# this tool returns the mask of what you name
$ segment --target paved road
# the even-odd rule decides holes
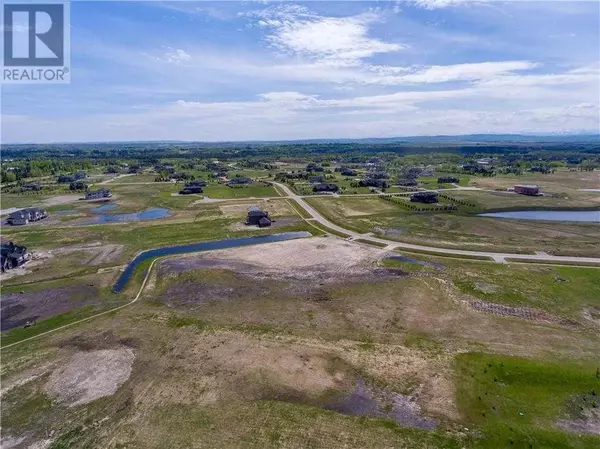
[[[294,193],[290,188],[283,184],[279,183],[274,183],[292,199],[302,206],[313,218],[311,218],[317,222],[329,228],[356,238],[387,245],[387,249],[401,248],[422,251],[429,251],[442,254],[465,256],[483,256],[492,258],[495,262],[505,263],[507,258],[531,261],[541,261],[577,263],[594,263],[600,265],[600,258],[561,256],[555,256],[540,252],[530,255],[522,254],[500,253],[484,251],[473,251],[435,247],[398,242],[393,241],[373,236],[370,234],[363,234],[346,229],[331,222],[324,217],[316,210],[305,201],[303,197]]]

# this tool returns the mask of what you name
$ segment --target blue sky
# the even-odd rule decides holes
[[[600,4],[595,1],[514,1],[417,0],[393,2],[274,2],[270,1],[172,2],[71,2],[71,83],[67,85],[4,85],[2,91],[2,142],[39,142],[147,140],[264,140],[318,138],[348,138],[477,133],[570,133],[599,131],[600,73]]]

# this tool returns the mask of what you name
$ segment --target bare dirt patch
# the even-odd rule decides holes
[[[258,231],[265,229],[258,226],[248,225],[241,221],[231,224],[229,227],[230,230],[234,232],[247,231]],[[297,218],[285,217],[287,218],[279,218],[272,222],[271,228],[275,228],[285,226],[294,223],[302,221],[301,219]]]
[[[1,319],[1,326],[3,331],[24,325],[28,321],[33,321],[57,315],[75,309],[90,305],[102,305],[98,287],[87,285],[70,285],[72,286],[61,287],[21,293],[3,293],[0,309]]]
[[[543,322],[566,325],[574,325],[579,324],[574,321],[555,316],[539,309],[524,307],[514,307],[480,301],[471,301],[470,306],[475,310],[503,316],[512,316],[533,321]]]
[[[58,255],[79,252],[85,253],[89,256],[81,260],[81,263],[85,265],[100,265],[106,263],[114,262],[121,254],[124,246],[116,244],[104,244],[100,242],[95,243],[83,246],[71,246],[58,248],[49,252],[53,255]]]
[[[113,395],[122,384],[129,378],[135,356],[134,351],[128,347],[120,349],[109,349],[90,352],[79,352],[74,354],[64,366],[55,370],[51,375],[46,385],[46,392],[71,406],[84,404],[106,396]]]
[[[334,279],[370,274],[375,262],[386,252],[380,249],[351,243],[339,239],[309,238],[261,245],[259,249],[253,246],[206,252],[164,261],[160,266],[168,272],[179,272],[210,267],[232,270],[241,273],[271,277],[297,279]]]
[[[224,216],[230,218],[235,218],[246,217],[249,206],[256,205],[263,210],[268,212],[271,217],[284,216],[295,216],[296,214],[292,208],[285,200],[277,199],[264,199],[256,200],[232,203],[230,202],[218,206]]]
[[[556,422],[556,426],[570,432],[579,433],[587,433],[596,435],[600,435],[600,397],[595,391],[591,394],[576,395],[570,398],[567,403],[568,414],[568,418],[561,419]]]
[[[414,396],[399,394],[389,390],[368,385],[362,378],[359,378],[355,388],[351,394],[335,400],[325,405],[326,408],[350,415],[381,417],[392,419],[399,424],[408,427],[413,427],[425,429],[434,429],[437,425],[437,420],[422,416],[421,409]]]

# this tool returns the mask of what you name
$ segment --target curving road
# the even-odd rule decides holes
[[[442,254],[463,256],[488,257],[499,263],[505,263],[507,258],[517,260],[550,262],[561,263],[559,262],[576,263],[591,263],[600,265],[600,258],[565,256],[555,256],[540,252],[531,255],[525,254],[520,254],[502,253],[483,251],[474,251],[434,247],[393,241],[373,236],[369,234],[363,234],[346,229],[331,222],[324,217],[304,200],[302,196],[296,194],[287,186],[280,183],[272,182],[279,188],[291,199],[295,201],[312,216],[312,220],[334,230],[348,235],[354,238],[358,238],[386,245],[386,249],[404,248],[409,250],[428,251]]]

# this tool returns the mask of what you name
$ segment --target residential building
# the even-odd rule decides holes
[[[306,170],[308,172],[314,171],[315,172],[323,172],[324,170],[325,169],[321,166],[312,163],[307,165]]]
[[[346,176],[356,176],[357,174],[357,172],[353,170],[348,168],[342,167],[339,171],[341,175]]]
[[[231,179],[230,179],[228,183],[227,184],[228,186],[245,185],[252,183],[252,179],[245,177],[236,177]]]
[[[198,180],[193,180],[185,184],[185,187],[206,187],[208,184],[208,182],[200,179],[196,179]]]
[[[181,195],[192,194],[198,194],[203,193],[203,188],[197,185],[189,186],[185,185],[187,186],[183,189],[179,191],[180,196]]]
[[[428,192],[417,192],[412,194],[410,198],[411,203],[412,202],[431,203],[437,203],[438,201],[438,196],[437,192],[432,192],[426,191]]]
[[[85,190],[88,188],[87,184],[82,181],[78,180],[79,181],[75,181],[71,182],[70,186],[70,190]]]
[[[360,181],[359,184],[362,187],[371,187],[382,188],[386,188],[389,186],[387,181],[385,179],[367,178]]]
[[[323,183],[319,184],[315,184],[313,188],[313,192],[336,192],[340,189],[339,188],[336,184],[328,183]]]
[[[451,176],[444,176],[442,177],[438,177],[437,181],[439,184],[450,183],[459,183],[459,179],[455,177]]]
[[[268,212],[262,210],[257,206],[251,206],[248,208],[248,212],[246,224],[249,225],[257,225],[261,227],[270,226],[271,222]],[[261,224],[261,219],[263,223]]]
[[[539,186],[537,185],[515,185],[513,190],[517,193],[525,195],[538,195],[539,193]]]
[[[7,219],[7,224],[12,225],[24,225],[30,222],[37,221],[46,218],[48,215],[46,211],[42,209],[36,208],[26,208],[14,212],[10,214]]]
[[[112,197],[112,193],[107,189],[98,189],[100,190],[93,191],[89,191],[85,193],[85,199],[88,200],[93,200],[103,198],[108,198]]]
[[[34,183],[30,183],[23,185],[22,189],[24,190],[22,191],[38,191],[42,190],[42,185],[39,183],[32,182]]]

